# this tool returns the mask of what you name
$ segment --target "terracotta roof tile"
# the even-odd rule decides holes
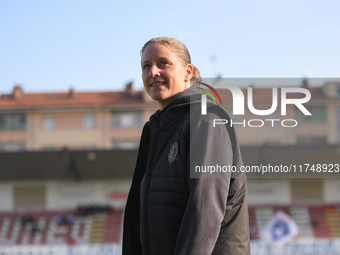
[[[11,95],[3,96],[0,100],[0,109],[11,109],[34,108],[46,108],[72,107],[91,107],[110,106],[126,104],[138,104],[143,103],[142,98],[142,92],[133,92],[133,94],[129,94],[122,92],[85,92],[83,93],[74,93],[73,97],[71,98],[68,93],[42,93],[22,94],[19,100],[14,99]]]
[[[253,88],[253,100],[256,101],[272,101],[272,88]],[[309,87],[308,89],[311,93],[311,99],[326,99],[328,98],[324,95],[321,87]],[[232,100],[232,96],[231,92],[227,89],[218,89],[217,91],[223,101],[230,101]],[[289,98],[304,98],[305,96],[304,94],[300,93],[291,93],[287,94],[288,99]],[[246,101],[248,95],[247,88],[243,88],[241,89]],[[281,99],[281,91],[282,90],[278,89],[278,98]]]
[[[14,99],[12,95],[3,95],[0,99],[0,110],[23,109],[59,108],[70,108],[93,107],[110,107],[122,105],[128,105],[147,104],[142,99],[142,91],[128,93],[126,92],[86,92],[74,93],[72,98],[69,93],[31,93],[25,94],[24,92],[18,100]],[[253,100],[256,102],[272,102],[272,88],[253,88]],[[329,99],[324,95],[321,87],[309,87],[308,89],[311,93],[313,99]],[[223,102],[232,102],[232,93],[227,89],[219,89],[217,90]],[[302,98],[305,96],[300,93],[289,93],[288,98]],[[247,99],[247,88],[242,88],[242,90],[246,101]],[[279,100],[281,97],[280,88],[278,94]]]

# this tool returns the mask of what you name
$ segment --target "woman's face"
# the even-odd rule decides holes
[[[146,47],[142,56],[141,65],[142,63],[142,77],[145,89],[151,98],[157,101],[162,109],[176,98],[181,92],[190,87],[190,83],[185,81],[185,80],[189,81],[193,72],[193,68],[191,64],[184,67],[174,52],[168,47],[159,43],[151,43]]]

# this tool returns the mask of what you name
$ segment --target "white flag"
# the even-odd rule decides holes
[[[270,242],[280,245],[282,245],[292,240],[297,236],[298,232],[298,227],[294,220],[288,215],[282,211],[278,211],[269,221],[264,229],[263,229],[260,234],[262,238]]]

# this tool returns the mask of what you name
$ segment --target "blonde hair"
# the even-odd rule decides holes
[[[201,82],[202,80],[199,70],[191,63],[191,57],[189,52],[187,48],[182,42],[175,38],[169,37],[164,37],[159,37],[150,39],[150,40],[145,43],[141,50],[141,58],[143,54],[145,49],[149,44],[156,43],[160,43],[166,46],[169,46],[171,49],[177,56],[181,62],[183,66],[188,66],[186,65],[191,64],[193,67],[193,74],[192,79],[196,81],[195,83],[197,82]]]

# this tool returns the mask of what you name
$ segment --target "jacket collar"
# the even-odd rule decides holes
[[[173,120],[174,117],[178,115],[178,111],[182,112],[185,108],[189,108],[191,104],[200,102],[200,100],[202,92],[201,90],[195,87],[190,87],[184,91],[175,99],[168,105],[164,108],[162,110],[158,110],[150,117],[149,122],[148,122],[151,128],[151,129],[155,129],[157,126],[160,128],[168,122]]]

